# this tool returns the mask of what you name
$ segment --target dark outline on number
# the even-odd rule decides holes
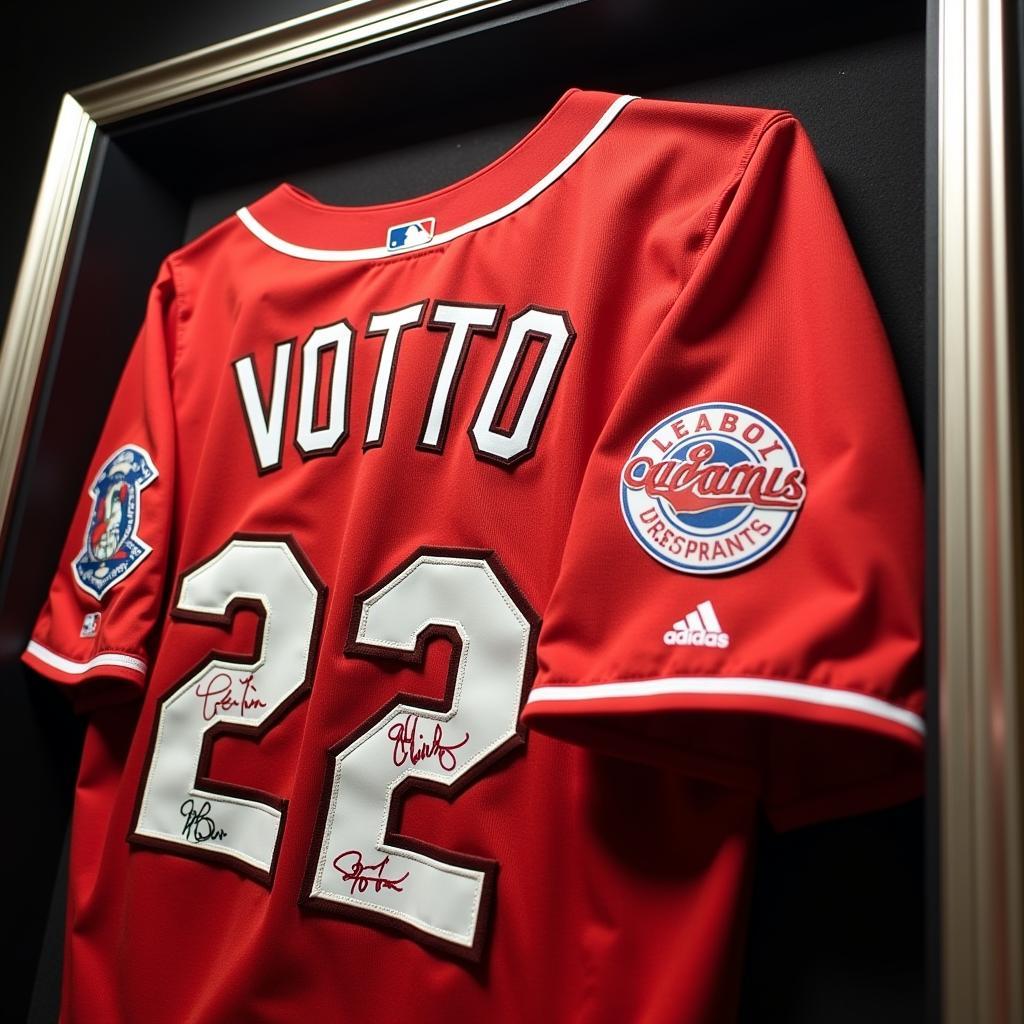
[[[496,762],[526,745],[525,731],[520,724],[513,735],[450,785],[408,777],[393,789],[383,842],[484,873],[474,943],[469,948],[434,936],[412,924],[369,909],[355,907],[311,895],[329,812],[336,755],[362,734],[382,721],[400,704],[435,712],[451,709],[463,642],[453,627],[429,624],[418,637],[414,651],[396,651],[354,641],[365,602],[423,556],[475,559],[486,562],[528,622],[530,629],[520,702],[521,713],[536,673],[536,646],[541,620],[493,550],[420,546],[394,570],[355,596],[349,630],[344,652],[347,657],[394,661],[422,667],[429,644],[439,637],[449,641],[452,648],[443,697],[437,700],[418,694],[399,693],[356,728],[328,748],[324,782],[299,899],[299,907],[316,909],[326,914],[398,932],[425,946],[476,964],[482,960],[489,939],[499,861],[464,854],[415,839],[397,831],[405,796],[412,790],[442,797],[449,803],[494,766]]]
[[[297,347],[298,353],[299,377],[296,407],[296,420],[291,443],[304,463],[320,457],[335,455],[350,434],[351,420],[351,396],[353,380],[354,356],[357,339],[357,333],[347,318],[343,317],[337,321],[312,328],[303,344]],[[298,418],[301,414],[301,398],[305,372],[304,349],[316,332],[338,327],[343,325],[350,331],[344,400],[344,430],[330,448],[316,449],[307,452],[300,444],[298,436]],[[333,386],[328,397],[327,410],[327,423],[321,426],[317,422],[317,415],[320,405],[322,380],[323,358],[326,352],[333,349],[335,355],[331,375],[331,385],[339,369],[339,341],[331,341],[319,348],[317,352],[313,401],[312,431],[325,430],[330,424],[333,408]]]
[[[560,382],[565,365],[574,346],[577,333],[567,310],[550,308],[530,303],[508,320],[505,332],[495,357],[494,363],[467,431],[474,454],[477,459],[509,469],[533,456]],[[510,458],[493,455],[480,449],[473,433],[506,345],[516,320],[532,309],[562,317],[568,333],[563,350],[554,368],[526,448],[520,453]],[[491,423],[482,425],[486,429],[508,438],[514,434],[522,413],[522,402],[507,432],[494,425],[501,420],[532,340],[536,338],[545,338],[545,350],[539,357],[523,395],[528,395],[546,350],[546,345],[551,343],[551,336],[535,331],[526,331],[514,365],[499,400]]]
[[[379,440],[371,442],[367,441],[365,431],[369,429],[379,373],[381,368],[384,351],[384,343],[382,342],[376,370],[370,392],[370,400],[367,410],[362,447],[363,452],[383,446],[389,418],[392,395],[399,364],[400,352],[404,334],[407,330],[422,327],[430,301],[426,298],[391,310],[370,312],[367,317],[367,328],[362,335],[364,339],[377,337],[386,338],[389,329],[371,331],[370,326],[375,316],[388,316],[420,306],[420,311],[417,320],[403,325],[398,329],[393,360],[382,410]]]
[[[264,415],[264,421],[269,424],[270,408],[258,376],[255,351],[239,357],[231,362],[235,386],[239,399],[242,419],[253,455],[257,474],[262,477],[282,467],[285,444],[284,436],[288,421],[293,351],[297,336],[275,343],[272,364],[270,386],[270,401],[272,402],[277,369],[278,351],[283,346],[288,346],[290,351],[285,370],[284,399],[281,439],[276,462],[263,468],[254,436],[238,374],[237,365],[246,360],[251,360],[254,380],[258,400]]]
[[[477,334],[493,337],[497,335],[505,310],[504,304],[490,305],[437,299],[426,325],[428,330],[445,333],[445,338],[430,389],[416,445],[417,450],[439,454],[444,452],[449,432],[457,392],[472,343],[473,336]],[[444,321],[436,321],[437,312],[441,306],[494,312],[492,325],[469,325],[465,342],[453,374],[451,386],[444,409],[437,444],[431,444],[423,441],[443,365],[452,341],[455,325]]]
[[[214,552],[193,564],[179,575],[172,598],[170,616],[179,621],[230,628],[238,611],[251,610],[259,617],[253,650],[248,656],[212,651],[168,688],[157,703],[127,839],[132,844],[229,867],[268,888],[272,886],[287,816],[288,800],[257,789],[213,781],[208,775],[214,741],[221,736],[235,736],[256,742],[310,693],[316,671],[328,590],[292,534],[266,534],[239,532],[234,534]],[[263,604],[250,598],[238,598],[230,602],[223,615],[182,611],[177,608],[185,578],[209,563],[234,542],[239,540],[286,544],[316,590],[317,597],[305,675],[299,687],[259,726],[217,722],[205,732],[197,767],[195,787],[219,795],[240,797],[260,802],[279,811],[281,818],[269,871],[265,872],[241,860],[233,854],[195,845],[187,845],[137,833],[142,801],[149,775],[163,704],[215,661],[244,666],[251,665],[263,644],[266,614]]]

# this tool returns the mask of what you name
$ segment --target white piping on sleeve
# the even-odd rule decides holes
[[[74,661],[57,654],[35,641],[29,641],[26,651],[48,666],[70,675],[83,675],[93,669],[107,666],[125,668],[143,675],[147,673],[147,663],[141,659],[128,655],[113,653],[100,654],[85,662]]]
[[[926,730],[923,718],[915,713],[868,695],[808,684],[747,677],[674,677],[661,679],[610,682],[573,686],[540,686],[530,693],[526,704],[536,706],[552,702],[582,702],[606,699],[628,700],[679,694],[691,694],[766,697],[780,700],[807,703],[863,713],[902,725],[923,736]]]

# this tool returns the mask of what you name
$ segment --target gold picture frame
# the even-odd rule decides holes
[[[1007,66],[1013,35],[1010,6],[990,0],[937,0],[933,9],[936,97],[934,132],[936,258],[934,283],[937,384],[931,418],[935,432],[930,469],[936,476],[938,579],[938,812],[943,1021],[1004,1024],[1024,1020],[1024,843],[1022,839],[1022,786],[1021,583],[1020,422],[1015,393],[1012,291],[1012,173],[1007,136],[1021,128],[1010,124],[1012,78]]]

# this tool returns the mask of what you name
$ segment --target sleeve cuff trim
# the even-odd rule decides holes
[[[829,707],[866,714],[903,726],[924,737],[926,730],[923,718],[918,714],[865,694],[802,683],[747,677],[676,677],[648,680],[621,681],[580,685],[553,685],[536,687],[527,699],[527,710],[542,713],[544,704],[577,702],[584,705],[590,701],[620,701],[625,702],[669,695],[721,695],[775,699]]]
[[[141,659],[126,654],[110,653],[100,654],[85,662],[75,661],[64,657],[52,651],[35,641],[29,641],[25,651],[44,664],[67,675],[78,676],[84,675],[98,668],[115,667],[129,670],[145,676],[147,672],[147,663]]]

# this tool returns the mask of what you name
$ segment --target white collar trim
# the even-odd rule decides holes
[[[512,214],[533,200],[570,169],[606,130],[628,103],[638,97],[625,95],[616,98],[593,126],[567,155],[545,176],[515,199],[499,209],[436,235],[424,244],[393,250],[383,246],[362,249],[340,250],[319,249],[294,244],[276,235],[259,222],[245,205],[236,211],[236,215],[255,237],[271,248],[295,258],[325,262],[343,262],[376,259],[400,255],[445,244],[463,235],[490,225]]]

